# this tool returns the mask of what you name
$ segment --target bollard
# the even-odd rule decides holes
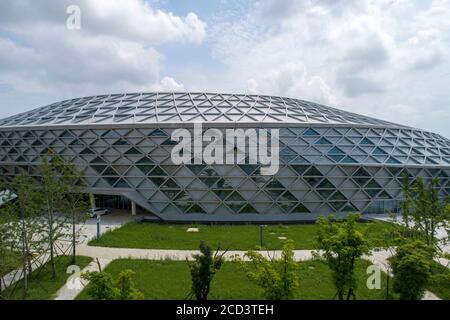
[[[98,212],[97,215],[97,242],[99,241],[100,235],[100,228],[101,216]]]
[[[263,227],[265,226],[261,225],[260,226],[260,246],[262,247],[264,246],[263,231]]]

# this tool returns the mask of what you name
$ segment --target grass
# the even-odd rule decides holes
[[[176,225],[130,222],[120,228],[104,233],[99,240],[91,240],[88,245],[95,246],[152,249],[197,249],[201,240],[205,241],[215,248],[235,250],[244,250],[253,249],[260,244],[260,228],[256,225],[202,225],[198,226],[192,225]],[[284,241],[279,239],[279,236],[294,240],[296,249],[316,249],[315,239],[318,228],[316,224],[299,224],[297,225],[271,225],[264,227],[264,248],[269,249],[281,249]],[[377,222],[358,223],[358,229],[365,234],[367,239],[372,247],[381,247],[385,231],[400,227],[390,223],[377,221]],[[199,227],[199,233],[186,233],[189,227]]]
[[[119,259],[112,262],[104,271],[109,273],[116,278],[120,271],[130,269],[135,272],[134,281],[136,286],[144,295],[145,299],[150,300],[164,299],[179,300],[186,299],[190,291],[191,280],[188,267],[186,262],[165,260],[158,261],[125,259]],[[260,288],[248,280],[244,272],[237,262],[226,262],[213,280],[209,299],[221,300],[246,299],[258,300],[265,299]],[[300,285],[295,294],[295,300],[330,300],[334,298],[336,291],[333,284],[331,272],[323,262],[315,260],[300,262]],[[382,274],[382,286],[380,290],[369,290],[366,286],[366,269],[371,263],[364,260],[358,260],[356,267],[356,271],[358,287],[356,291],[356,299],[367,300],[379,300],[385,298],[386,284],[386,275]],[[85,289],[78,295],[77,300],[90,299]]]
[[[68,267],[71,263],[71,257],[67,256],[57,256],[56,261],[57,277],[52,280],[50,262],[48,262],[39,268],[33,271],[28,280],[28,294],[26,298],[28,300],[46,300],[54,298],[56,293],[66,282],[70,274],[66,273]],[[23,282],[19,281],[1,292],[2,297],[11,300],[18,300],[22,299],[22,294]],[[77,256],[77,265],[82,269],[88,265],[92,260],[92,258],[83,256]]]
[[[21,266],[21,254],[18,252],[14,251],[12,252],[8,250],[8,252],[5,252],[5,260],[8,261],[8,264],[3,271],[4,272],[0,272],[0,277],[1,277],[18,268]]]
[[[450,300],[450,269],[447,267],[442,265],[437,262],[433,261],[432,264],[432,275],[431,280],[427,286],[428,290],[432,292],[440,298],[446,300]]]

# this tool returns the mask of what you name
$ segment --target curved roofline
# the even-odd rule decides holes
[[[148,98],[156,95],[156,101],[160,98],[164,99],[166,95],[178,95],[179,100],[182,96],[188,95],[192,101],[196,100],[197,117],[207,118],[198,110],[203,102],[209,102],[217,96],[224,96],[229,99],[234,97],[247,98],[253,99],[252,103],[269,103],[265,114],[253,115],[243,112],[243,106],[234,105],[230,104],[229,111],[241,108],[241,112],[248,120],[239,119],[233,120],[227,112],[221,110],[223,118],[228,118],[227,121],[211,119],[203,120],[194,120],[194,114],[185,115],[177,109],[184,106],[174,104],[170,107],[176,109],[178,120],[162,119],[165,111],[159,112],[162,106],[156,106],[155,116],[153,120],[136,121],[136,116],[142,116],[137,112],[133,113],[134,118],[127,121],[114,121],[116,117],[124,115],[111,110],[111,114],[102,113],[97,115],[105,118],[110,117],[112,121],[103,122],[103,124],[109,125],[125,123],[129,125],[142,123],[149,124],[191,123],[200,122],[206,123],[210,122],[215,124],[224,123],[230,124],[235,123],[243,124],[247,122],[251,123],[278,124],[286,125],[290,123],[296,124],[333,125],[361,125],[373,127],[404,128],[425,131],[407,126],[367,116],[333,107],[323,105],[310,101],[283,96],[255,94],[185,91],[152,91],[148,92],[129,92],[93,95],[67,99],[14,115],[0,120],[0,128],[35,127],[79,126],[85,125],[90,127],[101,123],[99,122],[74,121],[64,114],[69,108],[78,108],[79,114],[75,112],[70,115],[79,116],[87,109],[97,106],[107,108],[104,104],[108,101],[120,100],[119,107],[126,108],[126,103],[131,103],[133,99]],[[43,113],[47,109],[47,117],[53,116],[67,119],[61,122],[54,123],[44,121],[39,113]],[[283,102],[286,109],[285,115],[276,109],[284,109],[275,103]],[[266,108],[260,107],[256,106],[245,106],[244,109],[251,108],[254,112]],[[79,105],[84,99],[88,104],[93,102],[98,104],[93,106]],[[203,101],[197,100],[195,96],[211,96]],[[61,108],[60,114],[52,114],[52,108]],[[272,118],[273,120],[258,120],[258,117]],[[216,105],[210,107],[224,109]],[[221,100],[228,102],[236,100]],[[323,118],[320,120],[313,120],[316,118]],[[171,101],[169,99],[159,101]],[[270,102],[265,101],[268,98]],[[211,118],[215,117],[207,115]]]

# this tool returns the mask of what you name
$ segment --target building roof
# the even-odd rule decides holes
[[[386,127],[405,127],[400,125],[348,112],[314,103],[296,99],[272,96],[236,94],[198,93],[152,92],[148,93],[133,93],[104,95],[76,98],[55,103],[0,120],[0,127],[35,127],[87,125],[135,124],[184,123],[205,122],[232,123],[250,123],[254,122],[275,123],[368,125]]]

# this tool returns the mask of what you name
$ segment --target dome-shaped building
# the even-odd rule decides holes
[[[33,174],[41,156],[51,150],[85,171],[86,191],[95,194],[103,206],[135,206],[167,221],[180,221],[275,222],[308,220],[322,214],[356,211],[363,213],[383,213],[387,210],[397,211],[399,206],[401,179],[404,174],[438,179],[444,196],[450,194],[450,141],[440,135],[300,100],[271,96],[201,93],[166,93],[158,92],[103,95],[66,100],[0,120],[0,177],[9,181],[22,168]],[[174,130],[185,128],[195,136],[194,125],[202,123],[202,133],[209,129],[218,129],[225,134],[227,129],[279,130],[279,167],[274,175],[263,175],[261,164],[249,163],[247,156],[244,163],[207,164],[201,161],[179,164],[173,162],[171,154],[177,142],[170,139]]]

